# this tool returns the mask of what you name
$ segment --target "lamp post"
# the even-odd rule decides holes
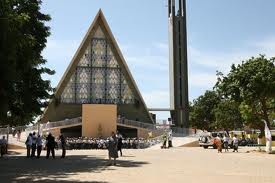
[[[8,123],[7,130],[7,139],[6,152],[8,149],[9,135],[9,127],[10,127]],[[8,111],[7,114],[7,118],[11,118],[12,116],[12,115],[11,111]]]

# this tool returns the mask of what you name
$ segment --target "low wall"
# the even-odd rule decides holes
[[[142,129],[138,128],[137,130],[138,134],[137,134],[139,138],[149,138],[150,136],[150,132],[152,135],[151,137],[153,138],[159,136],[163,134],[161,131],[153,131],[145,129]]]

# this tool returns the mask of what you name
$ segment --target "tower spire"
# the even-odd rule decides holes
[[[189,127],[189,111],[188,88],[188,77],[187,54],[187,40],[186,17],[186,0],[178,0],[178,4],[179,6],[177,11],[177,15],[175,15],[175,0],[168,0],[169,10],[168,8],[169,18],[169,43],[170,81],[170,104],[172,109],[171,114],[172,119],[176,126],[185,127]]]

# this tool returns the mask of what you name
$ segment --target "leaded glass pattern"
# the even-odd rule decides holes
[[[70,79],[63,92],[61,96],[61,102],[66,103],[74,103],[75,101],[75,74],[73,74]]]
[[[105,38],[104,34],[100,26],[91,40],[90,45],[86,49],[77,66],[74,73],[71,78],[64,90],[61,97],[63,103],[95,103],[118,104],[133,104],[135,98],[123,74],[115,56],[114,55],[111,46]]]
[[[91,50],[89,45],[88,50],[87,48],[84,54],[80,60],[78,64],[78,66],[85,66],[89,67],[91,64],[91,55],[90,50]]]
[[[119,67],[117,61],[114,56],[110,46],[108,44],[107,49],[107,56],[108,62],[107,63],[107,67],[115,67],[113,68]]]
[[[92,67],[105,67],[106,65],[106,59],[107,61],[106,54],[106,40],[104,39],[92,39],[92,45],[91,54]]]
[[[91,73],[91,69],[86,67],[77,67],[76,71],[76,103],[89,103],[90,95],[90,83]]]
[[[121,85],[121,89],[122,103],[128,104],[133,103],[134,103],[134,98],[131,90],[124,76],[122,78]]]

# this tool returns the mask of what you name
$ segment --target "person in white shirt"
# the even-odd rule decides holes
[[[230,150],[228,150],[228,145],[229,139],[227,135],[224,135],[223,140],[223,141],[225,152]]]
[[[40,156],[42,149],[43,142],[42,141],[42,137],[39,135],[38,134],[37,141],[37,158],[40,158]]]
[[[26,142],[25,142],[27,149],[27,158],[31,157],[30,156],[30,153],[32,145],[32,135],[30,132],[29,135],[27,138]]]
[[[233,138],[233,152],[236,152],[234,151],[238,152],[238,139],[236,133]]]

